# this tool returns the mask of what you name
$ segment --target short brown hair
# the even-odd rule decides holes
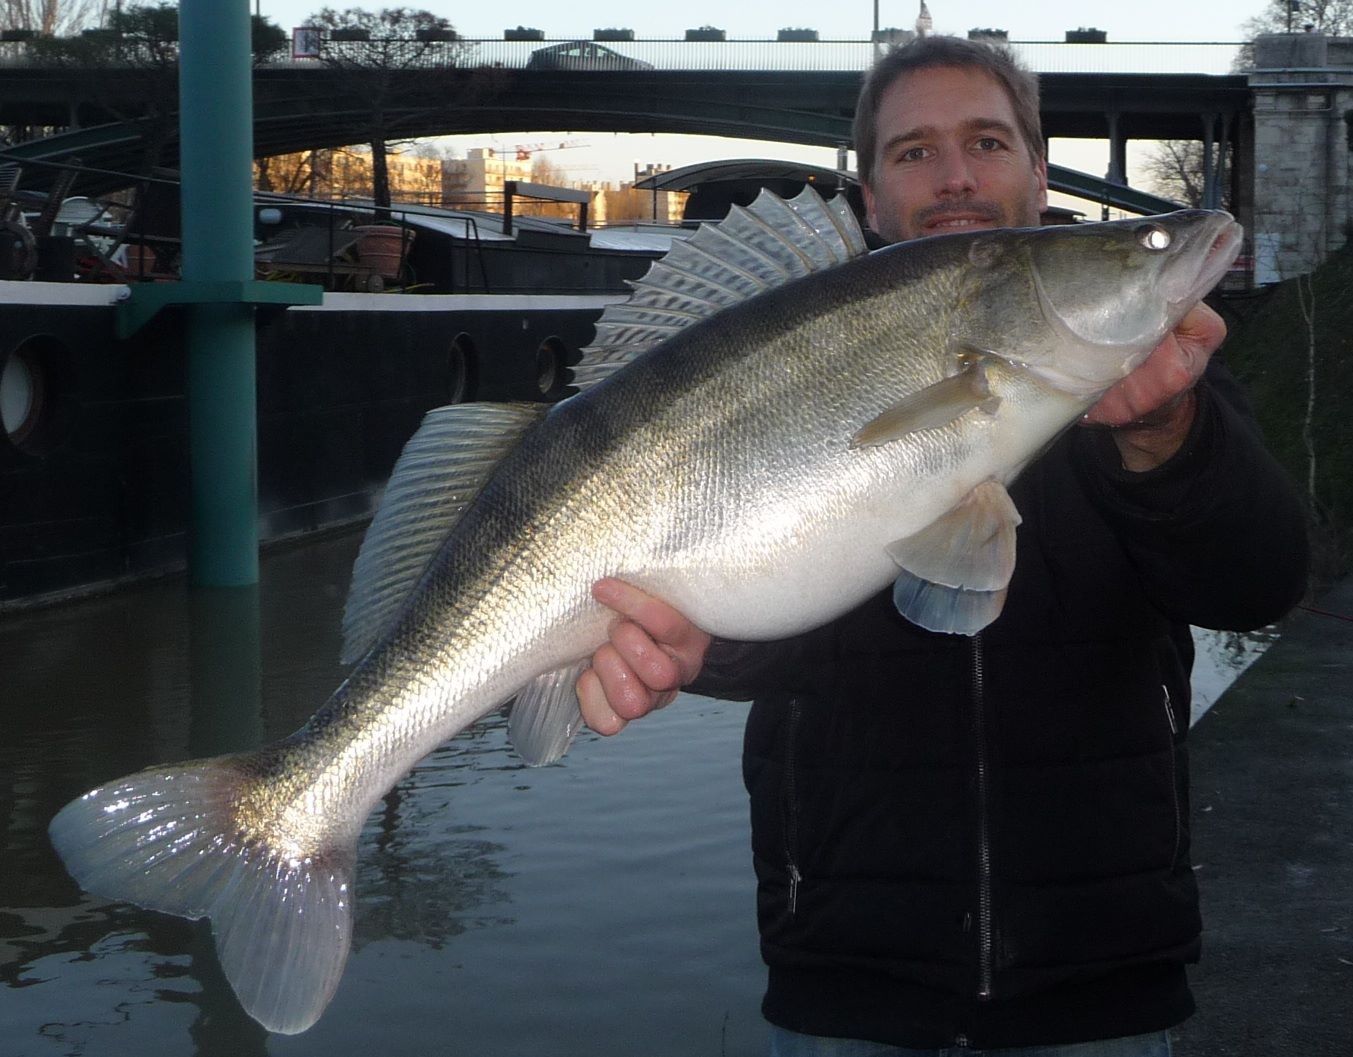
[[[877,116],[880,99],[899,77],[915,70],[938,67],[970,68],[982,70],[994,78],[1007,93],[1021,134],[1034,161],[1045,154],[1041,126],[1037,75],[1019,65],[1008,49],[987,43],[948,36],[925,36],[891,49],[880,58],[866,76],[859,95],[854,119],[853,134],[860,183],[871,185],[877,147]]]

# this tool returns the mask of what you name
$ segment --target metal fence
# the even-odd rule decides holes
[[[882,46],[868,41],[787,42],[750,40],[691,42],[680,40],[608,41],[570,40],[511,41],[462,39],[451,41],[337,41],[323,39],[319,58],[299,58],[266,65],[308,65],[326,61],[362,65],[374,62],[413,67],[491,67],[552,70],[775,71],[856,72],[868,69]],[[1029,68],[1040,73],[1232,74],[1243,42],[1136,42],[1085,44],[1012,40],[1007,46]]]

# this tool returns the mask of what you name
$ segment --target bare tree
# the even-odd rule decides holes
[[[1246,38],[1250,39],[1263,34],[1301,32],[1309,24],[1315,31],[1331,35],[1346,35],[1353,31],[1353,0],[1302,0],[1294,4],[1287,0],[1270,0],[1262,11],[1242,24],[1242,29]]]
[[[74,112],[93,112],[95,121],[148,119],[143,140],[147,170],[161,164],[162,151],[173,131],[178,103],[179,51],[178,6],[162,0],[153,4],[97,4],[103,15],[99,33],[64,36],[40,36],[28,44],[29,54],[37,61],[65,69],[80,98]],[[267,18],[251,16],[251,46],[257,63],[286,46],[286,34]],[[55,4],[58,0],[22,0],[31,4]],[[78,0],[61,0],[73,6]],[[1,0],[15,5],[21,0]],[[87,0],[86,6],[94,7],[94,0]]]
[[[1309,172],[1292,182],[1298,190],[1285,205],[1289,219],[1317,214],[1320,224],[1308,231],[1297,220],[1285,224],[1281,216],[1271,219],[1278,243],[1272,247],[1274,269],[1290,283],[1300,325],[1286,330],[1283,337],[1300,350],[1303,372],[1297,449],[1287,458],[1295,476],[1303,477],[1317,580],[1347,567],[1340,555],[1340,540],[1347,540],[1347,517],[1336,502],[1325,501],[1339,491],[1330,465],[1341,458],[1341,448],[1329,440],[1330,405],[1338,401],[1340,392],[1323,374],[1337,373],[1339,336],[1331,333],[1329,306],[1343,304],[1345,282],[1322,275],[1321,266],[1327,264],[1329,232],[1323,206],[1310,207],[1323,181],[1316,168],[1322,162],[1313,156]],[[1353,36],[1353,0],[1268,0],[1261,11],[1242,25],[1250,40],[1265,34],[1304,34],[1308,29],[1330,36]],[[1254,44],[1243,46],[1234,68],[1240,73],[1256,67]]]
[[[559,202],[538,199],[520,198],[515,208],[519,214],[541,217],[553,217],[570,220],[576,215],[578,207],[575,203]],[[550,158],[537,154],[531,158],[531,182],[556,187],[567,187],[572,185],[565,170]]]
[[[1286,234],[1287,253],[1279,257],[1280,268],[1291,276],[1302,327],[1300,334],[1292,333],[1289,338],[1302,347],[1305,371],[1304,405],[1301,409],[1300,441],[1305,463],[1305,487],[1310,533],[1317,552],[1329,552],[1340,531],[1330,508],[1322,499],[1326,475],[1323,464],[1323,452],[1317,442],[1317,425],[1321,414],[1323,387],[1317,372],[1322,359],[1322,336],[1317,331],[1317,311],[1320,306],[1321,285],[1315,273],[1327,256],[1327,225],[1324,210],[1311,210],[1308,196],[1318,197],[1316,173],[1317,160],[1312,159],[1305,178],[1298,180],[1295,198],[1291,203],[1292,216],[1319,216],[1317,227],[1304,232],[1297,228]]]
[[[1308,503],[1313,513],[1318,509],[1317,482],[1317,453],[1315,441],[1315,425],[1318,393],[1317,376],[1318,347],[1316,329],[1316,313],[1317,303],[1313,273],[1309,272],[1296,278],[1296,290],[1299,308],[1306,330],[1306,404],[1303,412],[1302,439],[1307,461],[1307,475],[1306,486]]]
[[[403,143],[396,140],[399,120],[393,110],[399,74],[420,64],[432,52],[442,61],[454,66],[456,54],[455,31],[449,21],[428,11],[402,7],[372,11],[354,7],[340,12],[327,6],[306,19],[306,24],[329,31],[321,53],[322,61],[351,75],[351,85],[362,94],[368,115],[366,142],[371,145],[373,172],[373,197],[378,211],[388,211],[392,196],[386,155]]]
[[[1353,34],[1353,0],[1269,0],[1264,8],[1242,24],[1242,31],[1249,41],[1263,34],[1301,32],[1309,25],[1314,31],[1332,35]],[[1143,161],[1147,176],[1155,192],[1196,207],[1202,204],[1206,165],[1202,141],[1163,141]],[[1254,44],[1246,44],[1239,50],[1234,67],[1239,72],[1254,68]],[[1230,208],[1225,200],[1229,195],[1229,181],[1222,181],[1223,207]]]
[[[642,221],[668,221],[669,193],[644,190],[628,185],[618,190],[607,193],[607,223],[637,222]]]
[[[1267,34],[1301,33],[1308,27],[1313,31],[1332,36],[1353,35],[1353,0],[1268,0],[1267,6],[1258,14],[1245,21],[1241,27],[1245,40],[1252,41],[1259,36]],[[1233,66],[1235,72],[1244,72],[1254,68],[1254,43],[1248,43],[1240,48]]]
[[[261,191],[285,194],[307,194],[313,197],[319,197],[319,183],[328,183],[331,166],[330,150],[320,149],[259,158],[254,163],[256,188]]]
[[[1306,400],[1303,413],[1301,436],[1307,464],[1306,485],[1308,506],[1313,525],[1317,522],[1322,508],[1317,490],[1317,448],[1315,438],[1315,426],[1320,388],[1317,383],[1317,370],[1319,359],[1319,346],[1316,327],[1318,302],[1314,272],[1325,258],[1327,250],[1327,228],[1324,211],[1319,211],[1320,225],[1298,245],[1302,266],[1295,279],[1297,305],[1303,322],[1306,366]],[[1302,180],[1296,206],[1300,214],[1310,214],[1301,201],[1312,188],[1319,186],[1312,180]]]
[[[1317,492],[1317,465],[1316,424],[1319,389],[1316,375],[1319,350],[1316,325],[1318,301],[1314,272],[1328,254],[1328,232],[1323,211],[1318,228],[1307,236],[1307,245],[1298,247],[1303,266],[1295,277],[1296,296],[1305,331],[1306,373],[1306,398],[1301,433],[1306,462],[1306,492],[1313,522],[1317,520],[1322,507]],[[1250,39],[1263,34],[1301,32],[1308,29],[1331,36],[1353,35],[1353,0],[1269,0],[1267,7],[1242,25]],[[1300,182],[1303,190],[1320,185],[1312,172],[1312,179]],[[1252,47],[1250,56],[1242,56],[1249,68],[1253,66]],[[1304,212],[1299,201],[1296,207],[1298,213]]]
[[[145,120],[142,138],[144,172],[163,164],[162,153],[173,131],[178,91],[178,33],[177,6],[162,1],[154,5],[136,5],[107,12],[103,34],[38,39],[30,43],[30,52],[38,59],[67,69],[89,107],[118,121]]]
[[[1154,193],[1196,208],[1204,204],[1206,164],[1203,142],[1198,140],[1165,140],[1157,143],[1153,151],[1144,157],[1143,166],[1148,184]],[[1229,182],[1222,179],[1223,207],[1228,209]]]
[[[107,11],[114,5],[108,0],[0,0],[0,6],[6,28],[31,30],[45,36],[62,36],[102,24]]]

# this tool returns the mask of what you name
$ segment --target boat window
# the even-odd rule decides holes
[[[572,380],[572,372],[569,368],[570,363],[577,362],[577,358],[571,354],[564,342],[558,336],[550,336],[540,343],[536,357],[536,392],[539,399],[556,401],[568,395],[568,387]]]
[[[468,334],[462,332],[452,340],[448,360],[448,371],[447,394],[448,403],[460,403],[472,401],[475,397],[478,366],[478,353],[474,343]]]
[[[11,444],[22,449],[26,440],[33,434],[42,415],[44,388],[41,366],[34,357],[22,348],[17,348],[5,357],[0,377],[0,416],[6,436]]]
[[[31,456],[43,456],[56,445],[64,432],[62,423],[68,420],[69,401],[62,395],[70,393],[72,372],[69,348],[48,334],[27,337],[5,352],[0,350],[0,424],[7,444]]]

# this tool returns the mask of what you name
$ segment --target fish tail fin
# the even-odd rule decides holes
[[[50,838],[72,876],[89,892],[178,916],[211,919],[221,967],[246,1012],[270,1031],[288,1034],[304,1031],[318,1019],[337,987],[350,946],[352,927],[351,895],[355,847],[299,853],[277,848],[277,837],[268,842],[244,838],[236,809],[248,766],[248,755],[211,759],[140,772],[87,793],[64,807],[50,823]]]

